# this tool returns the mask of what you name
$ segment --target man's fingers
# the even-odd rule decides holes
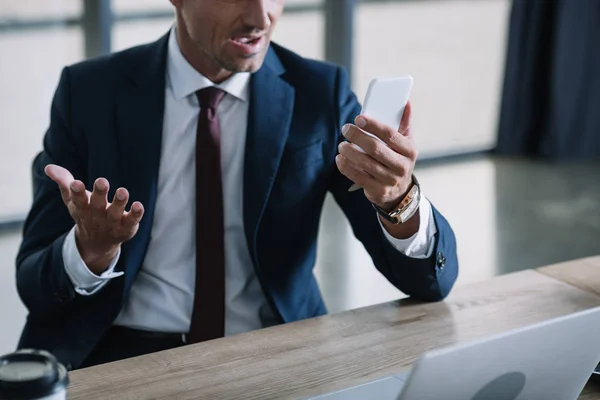
[[[70,192],[69,187],[71,183],[74,179],[71,173],[66,169],[62,167],[52,164],[48,164],[44,169],[44,171],[49,178],[55,182],[56,182],[59,187],[63,201],[66,205],[70,200]]]
[[[403,157],[398,152],[379,140],[370,136],[356,126],[348,124],[344,134],[348,141],[355,144],[363,150],[370,156],[391,170],[400,173],[403,167],[402,160]]]
[[[123,218],[123,222],[125,229],[133,229],[141,220],[143,216],[144,212],[144,208],[141,203],[136,201],[132,205],[130,211],[126,213],[126,214]]]
[[[348,142],[342,142],[339,146],[339,151],[343,156],[351,161],[355,166],[368,173],[381,183],[392,186],[397,184],[398,179],[392,171],[375,159],[369,155],[355,144]]]
[[[92,218],[104,218],[106,212],[107,202],[107,198],[109,187],[109,183],[106,179],[102,178],[98,178],[95,182],[90,201],[90,205],[92,216]]]
[[[412,106],[410,101],[408,101],[405,107],[398,131],[398,132],[404,136],[410,136],[411,134],[411,122]]]
[[[123,215],[125,211],[125,208],[129,198],[129,194],[126,188],[119,188],[115,193],[112,203],[108,206],[107,213],[107,217],[109,221],[114,224],[120,224],[122,220]]]
[[[349,160],[344,156],[339,153],[336,157],[336,163],[340,172],[344,175],[349,179],[355,183],[366,189],[372,186],[377,184],[373,177],[363,170],[362,170],[356,166]]]
[[[401,154],[410,159],[416,159],[416,149],[413,141],[408,133],[402,134],[397,130],[371,118],[360,115],[355,120],[356,125],[348,124],[344,126],[343,131],[344,136],[350,141],[364,148],[361,144],[357,142],[363,136],[369,137],[369,133],[383,142],[397,153]],[[410,128],[408,125],[406,132],[410,132]],[[356,131],[362,131],[362,136]],[[408,114],[407,118],[411,117]],[[401,122],[401,127],[403,126]]]
[[[69,193],[71,202],[80,210],[86,209],[89,204],[89,198],[83,182],[77,180],[73,180],[69,186]]]

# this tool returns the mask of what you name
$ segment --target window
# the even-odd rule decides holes
[[[362,101],[371,77],[410,74],[415,78],[411,97],[414,108],[414,124],[421,157],[457,152],[491,148],[495,144],[497,116],[500,96],[506,29],[510,3],[505,0],[479,1],[466,0],[462,1],[425,1],[366,3],[359,5],[356,18],[355,37],[354,83],[357,94]]]
[[[83,58],[83,36],[80,28],[58,28],[49,30],[42,30],[7,32],[0,33],[0,54],[9,55],[0,65],[0,78],[3,94],[0,98],[0,109],[2,113],[0,120],[0,170],[5,171],[0,176],[0,219],[25,214],[29,209],[31,202],[31,163],[37,152],[41,151],[43,135],[48,126],[51,100],[57,85],[62,68]]]
[[[74,0],[20,0],[16,1],[10,0],[0,0],[0,22],[4,19],[25,19],[56,18],[77,17],[81,15],[82,11],[82,1]]]

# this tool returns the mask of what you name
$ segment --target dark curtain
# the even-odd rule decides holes
[[[514,0],[511,11],[506,66],[496,152],[502,154],[537,156],[554,159],[569,159],[600,158],[600,0]]]

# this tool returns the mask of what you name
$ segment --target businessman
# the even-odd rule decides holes
[[[425,301],[440,301],[450,292],[458,273],[454,233],[442,215],[431,205],[413,173],[417,153],[410,124],[410,104],[399,127],[390,127],[360,115],[360,108],[342,68],[305,59],[269,41],[283,7],[283,0],[171,0],[177,19],[171,30],[156,42],[64,68],[52,103],[50,125],[44,137],[44,147],[33,163],[34,201],[24,228],[24,236],[17,259],[17,286],[29,315],[18,346],[48,349],[71,370],[325,314],[326,310],[313,274],[319,221],[326,192],[332,193],[379,271],[402,292]],[[386,144],[366,135],[366,131],[382,139]],[[361,190],[348,190],[355,182]]]

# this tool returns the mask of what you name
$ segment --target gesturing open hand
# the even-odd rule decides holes
[[[109,182],[103,178],[99,178],[95,181],[92,193],[86,189],[84,183],[74,179],[73,175],[65,168],[55,165],[49,165],[44,169],[47,176],[59,185],[62,198],[76,224],[75,232],[78,249],[82,258],[90,270],[98,275],[105,271],[112,259],[116,256],[122,243],[131,239],[136,233],[144,212],[142,204],[138,202],[133,203],[129,212],[125,210],[129,197],[128,191],[124,188],[117,189],[112,203],[108,202]]]

